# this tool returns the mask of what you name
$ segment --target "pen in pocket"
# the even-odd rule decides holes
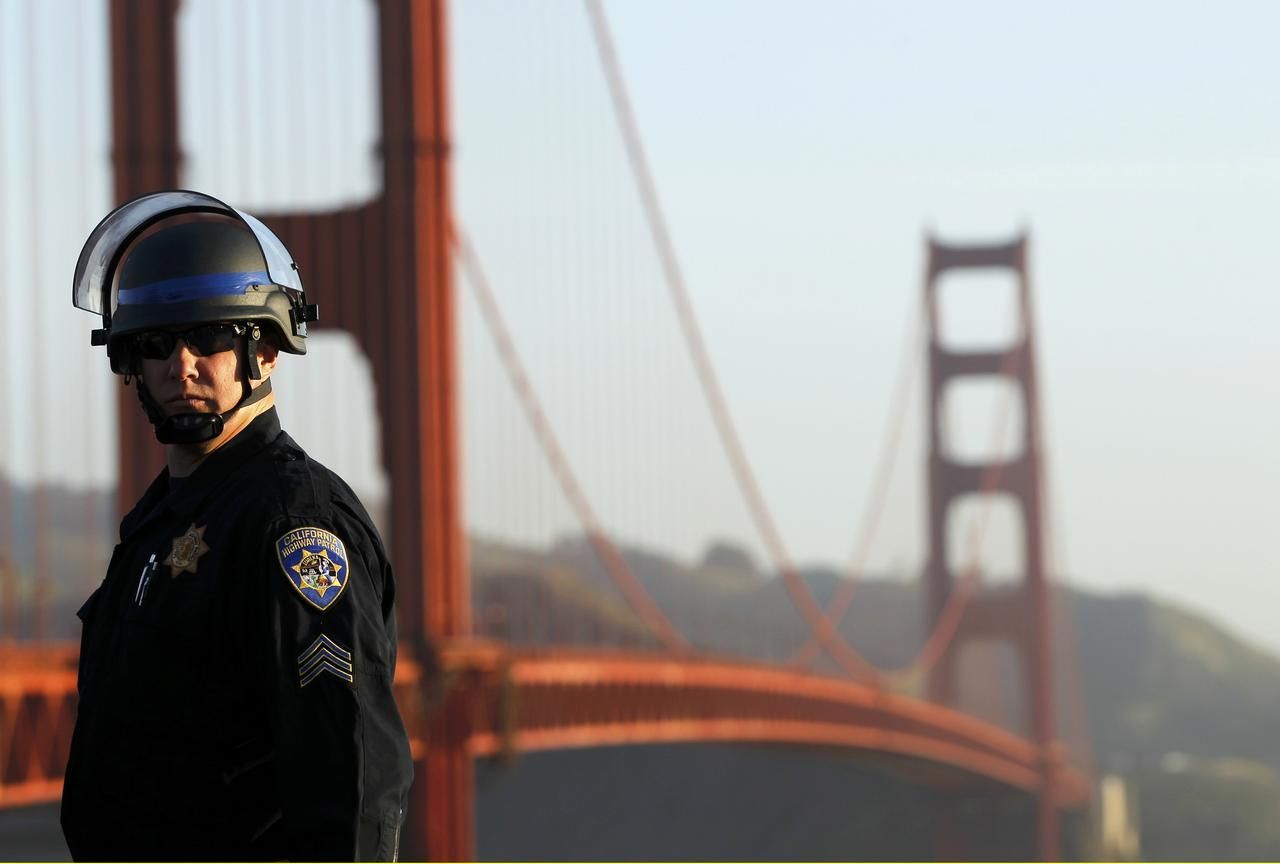
[[[153,553],[141,572],[138,585],[135,591],[135,603],[140,606],[145,598],[145,594],[152,575],[157,568],[156,559],[156,555]]]

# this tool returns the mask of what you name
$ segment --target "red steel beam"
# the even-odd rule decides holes
[[[776,742],[839,747],[898,756],[951,770],[930,775],[950,792],[992,782],[1035,794],[1041,789],[1040,752],[1033,743],[954,710],[849,681],[790,672],[782,668],[712,660],[697,661],[618,651],[561,653],[511,652],[493,643],[462,641],[445,646],[443,675],[425,682],[422,668],[410,658],[397,665],[396,696],[411,730],[427,732],[413,735],[412,748],[416,759],[443,745],[463,750],[468,759],[511,751],[672,742]],[[5,651],[0,686],[0,808],[58,799],[75,708],[75,647],[64,646],[50,650]],[[1055,810],[1082,806],[1090,797],[1089,781],[1077,771],[1057,771],[1050,799]]]
[[[119,204],[145,193],[178,187],[181,161],[178,127],[176,42],[176,22],[179,0],[111,0],[109,9],[114,199]],[[164,455],[140,409],[133,388],[120,387],[117,391],[119,477],[116,506],[121,515],[131,508],[164,465]]]
[[[0,716],[0,807],[23,806],[57,800],[60,796],[75,714],[76,699],[76,649],[74,645],[46,645],[40,647],[8,646],[0,649]]]
[[[1041,450],[1032,304],[1027,267],[1027,238],[1024,234],[1006,243],[957,246],[928,239],[928,271],[924,286],[929,326],[929,551],[926,569],[929,615],[934,623],[941,619],[952,598],[964,585],[952,571],[947,554],[947,517],[952,504],[964,494],[1000,491],[1010,494],[1021,512],[1024,535],[1021,581],[976,617],[982,624],[958,631],[950,651],[929,676],[929,691],[935,702],[954,702],[957,695],[959,649],[963,641],[996,635],[1012,647],[1020,658],[1037,759],[1040,788],[1037,809],[1037,849],[1040,860],[1056,860],[1061,854],[1060,824],[1054,798],[1062,766],[1062,749],[1055,733],[1051,620],[1044,548]],[[1001,377],[1017,387],[1024,403],[1022,452],[1008,463],[995,462],[961,465],[948,458],[941,404],[946,387],[959,377]],[[966,353],[946,350],[940,335],[939,278],[949,271],[975,269],[1008,271],[1016,281],[1016,303],[1021,331],[1015,342],[998,351]],[[988,484],[984,478],[998,475],[1000,483]]]
[[[781,668],[713,660],[692,660],[623,652],[512,652],[492,643],[451,644],[444,657],[453,682],[452,710],[467,715],[472,731],[466,745],[477,757],[512,750],[533,750],[663,742],[732,741],[800,743],[888,753],[945,766],[967,776],[1037,794],[1042,788],[1041,752],[1033,743],[958,711],[850,681],[796,673]],[[1091,796],[1089,780],[1077,771],[1062,770],[1050,792],[1055,809],[1083,805]]]
[[[422,454],[419,481],[424,503],[416,515],[426,543],[424,597],[419,598],[428,636],[437,642],[471,634],[470,582],[461,504],[456,316],[451,247],[452,219],[450,162],[451,136],[448,92],[448,26],[445,0],[419,0],[411,6],[413,109],[415,283],[418,293],[415,349],[421,397],[415,402]],[[428,749],[426,781],[427,829],[426,850],[431,860],[475,859],[473,760],[462,744],[472,731],[463,718],[447,711],[441,718],[440,745]]]
[[[470,596],[459,470],[456,314],[449,237],[451,214],[450,147],[445,0],[380,0],[379,9],[383,193],[368,205],[344,211],[265,217],[294,255],[305,276],[309,298],[322,307],[322,326],[338,326],[354,335],[369,359],[374,375],[384,457],[390,482],[389,541],[391,557],[401,574],[397,606],[405,656],[430,665],[433,643],[470,634]],[[404,843],[406,857],[461,861],[474,856],[472,766],[466,748],[443,743],[465,739],[465,730],[445,731],[438,717],[433,723],[435,745],[424,751],[412,793]]]

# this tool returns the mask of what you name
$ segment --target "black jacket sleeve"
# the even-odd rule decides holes
[[[261,574],[264,631],[257,640],[258,668],[275,745],[276,781],[282,807],[282,824],[277,827],[288,855],[293,860],[393,860],[398,852],[399,835],[412,770],[407,737],[391,690],[397,644],[393,610],[394,580],[375,532],[356,515],[336,508],[316,516],[289,515],[268,525]]]

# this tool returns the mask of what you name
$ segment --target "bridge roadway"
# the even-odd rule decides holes
[[[498,642],[466,641],[446,645],[441,652],[443,673],[429,689],[420,688],[421,670],[404,649],[397,673],[398,698],[414,738],[415,756],[422,754],[424,721],[451,716],[453,729],[465,729],[465,749],[475,757],[542,750],[651,743],[734,742],[784,743],[846,748],[895,757],[899,769],[926,785],[963,793],[966,788],[996,784],[1034,794],[1043,777],[1037,752],[1028,741],[960,712],[858,683],[796,672],[787,668],[720,659],[688,658],[601,649],[514,650]],[[0,807],[24,806],[58,799],[75,709],[75,645],[0,646]],[[1091,794],[1087,778],[1061,761],[1054,769],[1054,799],[1060,809],[1082,806]]]

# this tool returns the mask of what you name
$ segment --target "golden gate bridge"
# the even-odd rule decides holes
[[[375,193],[357,205],[261,214],[291,249],[328,326],[351,335],[370,366],[389,499],[382,522],[399,575],[402,649],[396,685],[419,765],[407,834],[407,856],[457,861],[475,857],[474,760],[503,753],[661,743],[770,742],[840,748],[889,758],[895,769],[959,801],[992,788],[1015,790],[1036,803],[1025,856],[1062,857],[1062,815],[1085,810],[1092,794],[1087,747],[1075,741],[1072,675],[1063,617],[1054,612],[1046,549],[1046,500],[1027,236],[986,244],[926,243],[921,334],[911,345],[927,367],[928,547],[922,582],[926,635],[909,664],[885,669],[855,647],[844,621],[857,602],[852,577],[821,601],[792,558],[722,389],[683,272],[602,2],[589,0],[583,8],[643,225],[712,432],[751,522],[802,624],[803,637],[779,658],[752,651],[749,631],[736,641],[748,649],[734,653],[691,629],[633,566],[542,389],[526,360],[480,246],[455,212],[448,32],[444,0],[382,0],[374,5],[380,172]],[[463,401],[458,296],[469,290],[498,368],[564,505],[576,521],[626,625],[559,604],[531,574],[472,589],[463,488]],[[24,575],[14,560],[16,494],[10,484],[0,505],[4,639],[0,683],[0,808],[57,801],[75,709],[75,645],[49,639],[54,557],[48,490],[38,484],[24,505],[35,557]],[[110,0],[106,8],[112,198],[122,201],[148,191],[185,186],[178,30],[183,4],[174,0]],[[943,340],[938,288],[947,275],[972,271],[1003,273],[1013,279],[1018,333],[1011,344],[984,351],[956,351]],[[942,404],[949,387],[975,378],[1006,382],[1022,406],[1016,453],[974,461],[954,457]],[[1013,502],[1023,533],[1017,580],[985,585],[978,556],[985,522],[978,520],[958,559],[949,525],[957,501],[974,495]],[[1008,700],[1021,720],[1004,724],[966,709],[965,651],[1000,644],[1016,670]],[[125,391],[119,392],[118,505],[126,510],[161,467],[162,454]],[[890,481],[886,446],[849,576],[858,576]],[[935,845],[941,857],[983,856],[980,838],[958,837],[943,815]],[[900,381],[886,443],[898,441],[906,400]],[[223,58],[228,70],[243,66],[252,48],[240,44]],[[995,421],[996,440],[1008,438],[1008,408]],[[983,680],[999,690],[1010,676],[988,672]],[[19,625],[23,597],[30,621]],[[660,479],[675,490],[682,478]]]

